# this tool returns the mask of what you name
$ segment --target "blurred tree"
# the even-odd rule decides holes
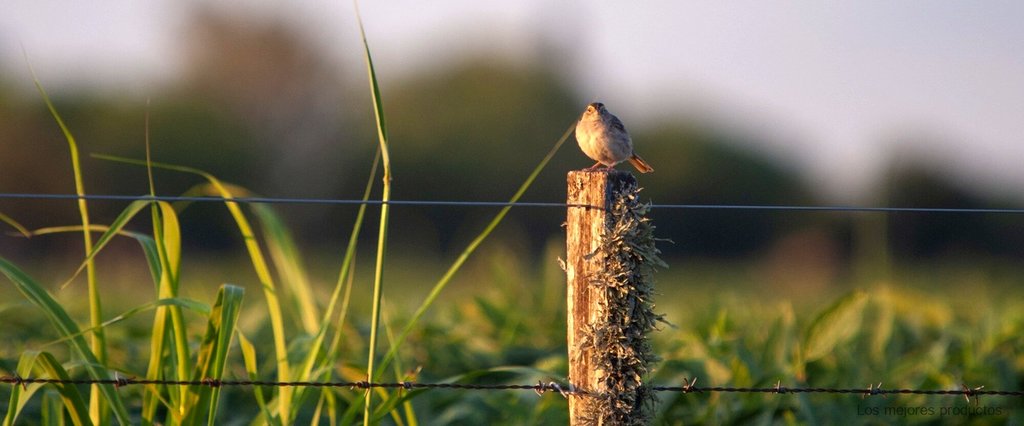
[[[59,130],[39,102],[28,102],[0,76],[0,192],[74,193],[74,185],[70,170],[70,158]],[[77,217],[73,202],[60,202],[11,199],[0,201],[0,211],[31,229],[61,224],[74,224]],[[80,241],[74,244],[58,239],[48,239],[40,243],[29,245],[25,240],[8,234],[14,230],[0,223],[0,254],[16,260],[27,260],[45,253],[61,252],[68,248],[81,250]]]
[[[151,95],[151,137],[154,161],[186,165],[206,170],[227,181],[237,183],[263,194],[286,196],[325,196],[344,185],[342,173],[332,173],[350,150],[341,140],[345,114],[339,71],[321,58],[313,46],[281,21],[229,17],[208,7],[197,6],[189,24],[183,77]],[[58,109],[79,143],[88,193],[141,194],[148,192],[144,168],[91,159],[89,153],[102,153],[135,158],[144,158],[144,119],[147,112],[146,99],[108,93],[68,92],[51,94]],[[31,107],[19,106],[4,95],[0,100],[5,119],[0,121],[0,136],[13,143],[0,144],[0,163],[9,179],[4,179],[11,192],[73,193],[66,145],[60,131],[39,98],[31,98]],[[206,247],[217,248],[232,240],[232,226],[226,214],[217,214],[187,223]],[[194,176],[158,171],[156,183],[159,194],[176,195],[202,180]],[[75,209],[58,210],[47,204],[48,215],[30,214],[50,225],[73,223]],[[123,207],[120,203],[94,202],[91,207],[101,222]],[[327,209],[302,211],[292,216],[300,226],[318,222]],[[217,210],[216,206],[195,205],[189,209],[202,217]]]
[[[186,45],[186,68],[181,92],[192,102],[197,114],[216,114],[221,110],[236,118],[249,131],[237,137],[208,139],[207,144],[239,144],[241,149],[258,153],[262,160],[259,164],[243,163],[250,171],[244,183],[265,193],[286,196],[323,196],[344,187],[343,176],[334,173],[352,150],[354,137],[365,133],[351,131],[344,104],[352,102],[346,98],[343,70],[330,63],[312,41],[304,39],[294,28],[282,20],[229,14],[212,7],[198,6],[191,19]],[[235,157],[220,157],[225,164],[236,161]]]
[[[30,103],[18,98],[15,92],[0,79],[0,153],[0,192],[73,192],[74,186],[70,171],[70,158],[59,129],[49,116],[41,102]],[[43,217],[28,203],[22,207],[18,207],[25,219]]]
[[[560,78],[557,70],[491,57],[476,57],[429,75],[415,75],[403,83],[384,89],[384,101],[390,128],[395,197],[407,199],[500,201],[508,198],[575,119],[581,104],[575,101],[569,85]],[[493,209],[444,208],[420,210],[436,228],[437,245],[447,248],[453,240],[463,240],[479,231],[479,226],[493,214]],[[516,229],[518,225],[529,224],[532,232],[526,234],[528,242],[538,245],[558,231],[565,212],[554,210],[523,209],[514,212],[506,229]],[[574,157],[569,143],[532,188],[527,197],[536,200],[564,200],[565,173]],[[403,233],[401,222],[395,220],[396,232],[404,236],[417,232],[412,228]]]
[[[643,142],[643,155],[652,159],[656,172],[643,179],[647,188],[645,194],[660,204],[720,204],[769,205],[806,204],[815,202],[807,185],[795,172],[742,146],[755,146],[757,142],[721,129],[682,118],[678,122],[648,131],[634,132],[634,140]],[[791,213],[769,211],[695,210],[655,210],[653,214],[660,235],[673,240],[678,244],[662,249],[694,255],[721,257],[746,256],[766,249],[772,241],[793,230],[793,223],[808,223],[793,217]]]
[[[199,14],[202,32],[212,33],[200,41],[183,84],[153,104],[151,134],[156,160],[207,169],[223,178],[271,195],[353,197],[360,193],[374,148],[369,120],[347,119],[353,126],[331,130],[327,123],[322,126],[323,137],[302,148],[290,145],[289,127],[307,123],[287,106],[303,110],[301,89],[293,97],[276,95],[291,67],[276,70],[262,60],[301,67],[299,59],[261,59],[261,55],[291,57],[290,48],[280,47],[277,54],[259,49],[264,38],[275,38],[277,43],[301,45],[272,29],[232,29],[232,22]],[[508,58],[476,57],[427,74],[413,74],[383,90],[390,125],[396,199],[503,201],[512,193],[562,133],[573,124],[586,102],[578,100],[559,70]],[[798,176],[769,160],[737,147],[753,143],[706,125],[698,125],[684,120],[652,130],[629,127],[642,153],[653,162],[658,172],[643,177],[647,196],[659,203],[700,203],[787,204],[810,200]],[[680,243],[665,250],[712,256],[742,256],[759,250],[787,231],[786,215],[770,212],[734,212],[710,210],[666,210],[654,212],[661,234]],[[59,106],[88,152],[106,152],[141,158],[144,108],[135,103],[78,97]],[[396,245],[406,244],[429,250],[446,249],[473,236],[495,211],[487,208],[403,208],[395,210]],[[565,213],[556,209],[516,209],[498,233],[536,249],[560,232]],[[527,195],[525,200],[564,201],[565,171],[593,164],[578,149],[572,136]],[[144,171],[140,168],[92,161],[92,176],[101,192],[145,193]],[[214,207],[194,206],[190,210],[204,218],[190,224],[205,246],[214,248],[231,239],[229,219]],[[280,207],[289,210],[289,221],[315,242],[333,238],[317,219],[330,209]],[[176,195],[198,181],[195,177],[162,172],[156,177],[159,192]],[[58,133],[43,115],[42,126],[51,128],[57,150],[63,149]],[[330,192],[316,188],[308,181],[329,181]],[[272,170],[287,170],[291,177],[268,178]],[[346,107],[369,110],[368,102]],[[222,64],[216,51],[228,58]],[[336,139],[361,143],[333,143]],[[317,132],[303,133],[312,140]]]
[[[500,201],[510,195],[563,131],[580,115],[586,102],[577,99],[560,71],[540,65],[560,61],[541,61],[536,65],[480,56],[428,75],[416,76],[384,93],[391,134],[396,198]],[[630,127],[635,142],[658,171],[640,179],[647,189],[643,194],[658,203],[735,204],[798,204],[813,202],[805,183],[793,172],[771,160],[739,147],[757,143],[713,127],[684,120],[652,130]],[[763,249],[790,229],[785,214],[773,212],[725,212],[717,210],[662,210],[654,213],[660,235],[681,243],[663,247],[667,252],[720,256],[743,256]],[[430,234],[441,248],[470,237],[490,215],[485,209],[441,208],[421,210],[436,232]],[[591,166],[592,162],[581,153],[572,137],[527,195],[527,199],[546,201],[565,200],[565,171]],[[542,209],[522,209],[510,215],[507,234],[537,249],[553,235],[560,235],[565,212]],[[402,228],[401,221],[394,222],[402,238],[412,238],[423,231]],[[407,220],[422,229],[423,221]]]
[[[897,259],[914,260],[941,257],[968,259],[984,256],[993,256],[1019,259],[1024,253],[1024,228],[1019,225],[1020,217],[1016,215],[995,214],[927,213],[896,213],[888,215],[890,242]],[[983,195],[938,167],[917,163],[909,163],[893,169],[888,192],[889,205],[904,207],[952,208],[1020,208],[1019,204]]]

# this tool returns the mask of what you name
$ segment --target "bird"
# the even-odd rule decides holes
[[[589,104],[576,125],[575,134],[579,146],[586,155],[597,162],[586,170],[593,170],[603,165],[609,170],[613,169],[615,165],[628,160],[640,173],[648,173],[654,170],[647,162],[634,153],[632,141],[628,133],[620,119],[607,110],[604,104],[599,102]]]

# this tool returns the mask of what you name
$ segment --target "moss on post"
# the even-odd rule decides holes
[[[653,274],[656,267],[668,267],[660,258],[650,219],[646,217],[650,205],[639,202],[639,188],[634,177],[627,172],[603,171],[574,171],[569,173],[567,233],[568,258],[566,268],[568,280],[570,381],[582,392],[570,399],[570,418],[573,425],[605,424],[630,425],[648,423],[655,398],[643,380],[656,360],[647,336],[663,318],[654,312],[653,297],[654,293]]]

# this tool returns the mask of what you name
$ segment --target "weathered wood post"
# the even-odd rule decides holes
[[[644,216],[648,207],[639,202],[637,183],[633,174],[613,170],[569,171],[567,195],[567,253],[566,266],[567,280],[569,380],[577,391],[569,397],[571,425],[612,424],[645,424],[648,420],[648,409],[653,403],[653,395],[640,380],[656,359],[645,336],[662,317],[653,313],[651,274],[653,266],[664,266],[654,245],[653,227]]]

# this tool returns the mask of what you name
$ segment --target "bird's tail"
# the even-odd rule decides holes
[[[647,173],[655,171],[647,162],[640,157],[634,154],[629,158],[629,162],[641,173]]]

